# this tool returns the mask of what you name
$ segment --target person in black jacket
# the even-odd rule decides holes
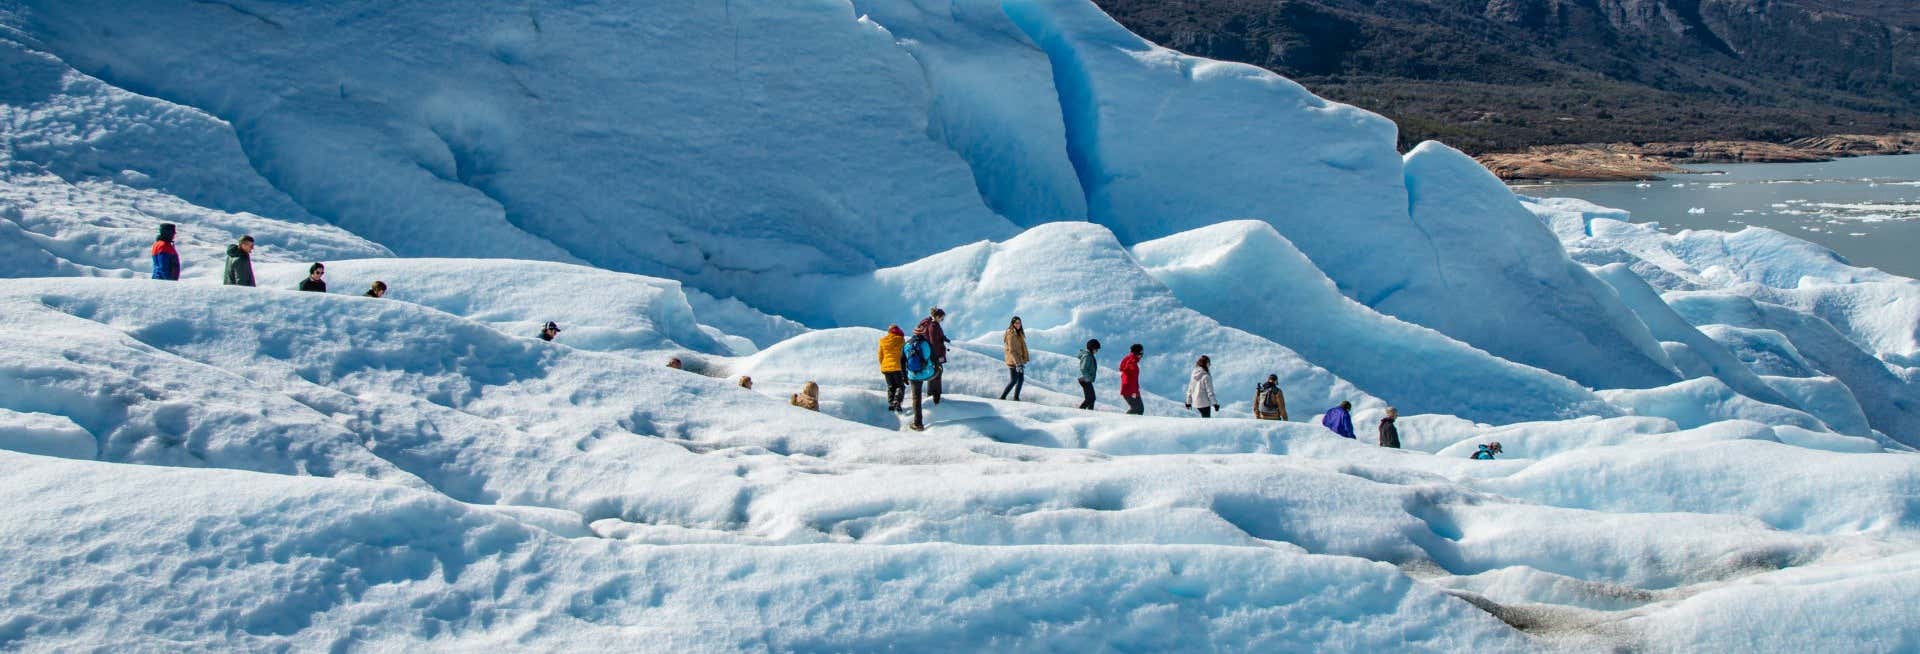
[[[255,286],[255,281],[250,256],[254,248],[254,239],[249,235],[243,235],[236,244],[230,246],[227,250],[227,258],[223,275],[223,285]]]
[[[363,296],[373,298],[383,298],[387,290],[387,285],[382,281],[374,281],[369,289]]]
[[[319,263],[313,263],[309,269],[309,276],[300,282],[298,290],[303,291],[321,292],[322,293],[326,292],[326,284],[324,280],[325,269],[323,264]]]
[[[1396,421],[1398,416],[1396,408],[1389,407],[1379,425],[1379,446],[1384,447],[1398,449],[1401,447]]]
[[[544,326],[539,336],[542,340],[552,342],[561,330],[555,322],[549,321]]]

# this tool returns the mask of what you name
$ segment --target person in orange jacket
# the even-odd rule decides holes
[[[879,366],[887,386],[888,410],[895,412],[901,411],[907,384],[907,378],[902,361],[905,340],[903,330],[896,324],[892,324],[880,339],[878,349]]]

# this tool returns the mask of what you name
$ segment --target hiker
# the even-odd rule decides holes
[[[1186,409],[1197,410],[1202,418],[1208,418],[1219,409],[1210,372],[1210,357],[1203,355],[1197,360],[1186,391]]]
[[[1097,371],[1096,353],[1102,348],[1100,342],[1096,339],[1090,339],[1083,350],[1077,354],[1080,370],[1078,381],[1083,391],[1084,398],[1079,408],[1085,410],[1093,410],[1095,406],[1095,392],[1094,383]]]
[[[935,307],[930,310],[930,315],[919,323],[916,329],[916,335],[924,329],[932,354],[933,372],[926,385],[927,395],[936,406],[940,403],[943,389],[942,377],[943,369],[946,362],[946,344],[952,340],[944,334],[941,323],[947,315],[942,308]]]
[[[878,352],[879,369],[883,376],[887,387],[887,410],[898,413],[902,408],[907,384],[907,379],[903,364],[905,339],[904,333],[897,324],[891,324],[879,341]]]
[[[324,265],[320,263],[315,263],[310,266],[308,277],[300,282],[298,290],[302,291],[319,292],[323,293],[326,292],[326,284],[323,278],[325,273]]]
[[[255,280],[251,263],[250,255],[254,248],[254,239],[249,235],[243,235],[238,241],[227,249],[227,258],[223,275],[223,285],[255,286]]]
[[[551,342],[555,339],[561,330],[556,323],[549,321],[544,326],[539,335],[540,340]]]
[[[916,431],[924,430],[922,410],[922,396],[925,383],[929,380],[935,379],[939,371],[928,334],[927,323],[924,322],[914,330],[912,337],[906,344],[902,353],[903,369],[912,385],[913,422],[911,428]]]
[[[819,411],[819,388],[816,382],[810,381],[804,385],[799,393],[792,395],[790,402],[794,406],[814,411]]]
[[[1476,460],[1495,460],[1495,455],[1503,452],[1500,442],[1493,442],[1479,445],[1478,449],[1470,458]]]
[[[1253,402],[1253,411],[1255,419],[1285,421],[1289,419],[1287,413],[1284,395],[1277,383],[1277,375],[1270,374],[1266,381],[1256,387],[1256,395]]]
[[[152,260],[152,279],[178,281],[181,270],[181,263],[178,253],[173,244],[176,232],[176,225],[169,223],[164,223],[159,226],[158,235],[151,252]]]
[[[1130,353],[1120,362],[1120,394],[1128,406],[1127,415],[1144,415],[1144,403],[1139,386],[1140,362],[1144,353],[1143,345],[1137,343],[1130,345]]]
[[[1000,398],[1005,400],[1010,392],[1014,401],[1020,401],[1020,393],[1024,385],[1024,368],[1030,360],[1029,352],[1025,341],[1023,325],[1020,317],[1014,316],[1003,337],[1004,347],[1004,359],[1009,369],[1010,379]]]
[[[1343,401],[1338,407],[1328,410],[1323,417],[1322,424],[1326,427],[1342,437],[1350,439],[1356,439],[1351,420],[1351,402]]]
[[[738,386],[749,391],[753,388],[753,380],[748,376],[743,375],[738,380]]]
[[[684,369],[682,360],[677,357],[670,357],[666,363],[666,367],[676,370],[682,370]]]
[[[1379,425],[1379,446],[1397,449],[1401,448],[1396,422],[1398,416],[1396,408],[1389,407]]]
[[[387,285],[382,281],[375,281],[364,295],[365,297],[374,298],[383,298],[387,290]]]

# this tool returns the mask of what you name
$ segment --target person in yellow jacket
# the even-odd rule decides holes
[[[907,381],[902,360],[905,342],[904,331],[896,324],[892,324],[879,341],[878,352],[879,366],[887,385],[888,409],[897,413],[902,410]]]
[[[1010,392],[1014,401],[1020,401],[1020,393],[1024,385],[1024,368],[1030,360],[1029,352],[1025,341],[1022,320],[1016,315],[1011,321],[1003,337],[1004,347],[1004,360],[1009,369],[1010,380],[999,399],[1006,400]]]

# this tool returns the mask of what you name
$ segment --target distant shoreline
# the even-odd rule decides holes
[[[1847,134],[1805,138],[1781,143],[1727,140],[1638,144],[1628,143],[1537,146],[1522,152],[1478,155],[1477,160],[1505,181],[1650,181],[1664,179],[1665,175],[1697,173],[1680,166],[1686,164],[1822,162],[1849,157],[1920,153],[1920,130],[1879,135]]]

